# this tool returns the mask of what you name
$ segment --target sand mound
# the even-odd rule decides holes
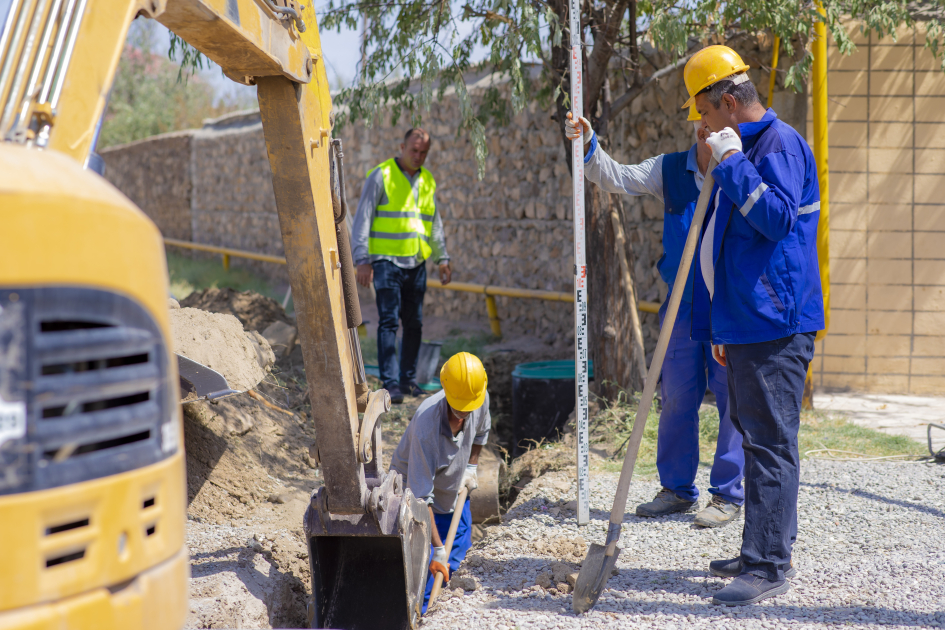
[[[275,359],[268,342],[255,331],[245,332],[239,320],[230,315],[211,313],[194,308],[183,308],[170,311],[175,352],[222,373],[234,390],[243,391],[254,388],[266,375]]]
[[[294,325],[293,321],[287,316],[279,303],[272,299],[252,291],[246,291],[238,292],[230,288],[211,288],[205,290],[192,293],[180,302],[181,307],[196,308],[214,313],[228,314],[237,318],[246,330],[253,330],[261,332],[274,322],[279,321],[289,324]]]

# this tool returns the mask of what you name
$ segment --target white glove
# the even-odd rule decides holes
[[[433,555],[430,562],[437,562],[441,564],[445,567],[448,567],[448,555],[445,546],[441,546],[437,547],[433,547]]]
[[[462,480],[462,484],[471,492],[477,488],[478,486],[477,465],[467,464]]]
[[[733,129],[726,127],[722,131],[711,133],[706,140],[706,144],[710,146],[712,150],[714,159],[720,163],[726,153],[733,150],[742,152],[742,143],[738,135]]]
[[[565,123],[565,131],[566,137],[570,140],[578,139],[583,131],[585,145],[591,142],[594,133],[591,127],[589,120],[584,117],[580,117],[578,121],[574,121],[569,111]]]

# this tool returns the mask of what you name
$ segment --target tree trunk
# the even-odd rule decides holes
[[[588,277],[589,347],[594,369],[594,391],[602,397],[613,399],[619,389],[642,392],[643,380],[635,366],[639,360],[634,354],[633,333],[626,290],[621,280],[622,276],[610,214],[612,208],[616,210],[622,221],[625,233],[630,233],[630,227],[626,222],[620,197],[604,192],[600,187],[589,184],[586,189],[586,244]],[[627,256],[632,269],[633,253],[627,242]]]

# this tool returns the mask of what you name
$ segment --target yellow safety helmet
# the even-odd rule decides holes
[[[461,412],[468,412],[479,408],[485,400],[488,379],[482,363],[478,357],[466,352],[461,352],[452,356],[442,367],[440,373],[440,381],[445,393],[448,404],[455,410]]]
[[[747,71],[749,67],[733,49],[722,45],[713,45],[705,48],[694,54],[687,63],[684,70],[684,79],[689,97],[682,107],[688,107],[694,104],[694,97],[699,93],[717,82],[737,74]]]
[[[687,122],[697,122],[701,121],[701,116],[697,110],[694,103],[689,106],[689,111],[688,115]]]

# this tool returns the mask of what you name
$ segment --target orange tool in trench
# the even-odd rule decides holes
[[[451,552],[459,522],[462,514],[464,504],[469,490],[464,486],[458,493],[453,515],[444,545],[448,554]],[[430,602],[434,602],[441,589],[443,581],[443,577],[442,573],[437,573],[431,591]]]

